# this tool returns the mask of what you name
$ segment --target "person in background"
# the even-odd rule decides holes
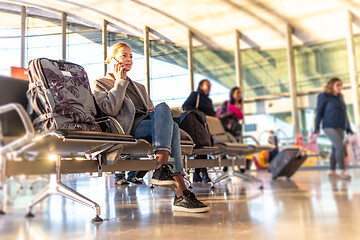
[[[230,100],[225,101],[221,106],[221,108],[217,111],[221,112],[216,116],[220,119],[225,130],[229,132],[236,138],[240,138],[241,137],[242,129],[242,125],[238,122],[244,118],[242,110],[242,95],[239,87],[233,87],[230,92]]]
[[[273,150],[269,152],[269,164],[275,156],[279,153],[278,141],[278,137],[275,134],[273,130],[270,130],[269,133],[268,140],[268,144],[273,145],[275,148]]]
[[[166,103],[162,103],[154,107],[152,102],[148,95],[144,86],[138,83],[133,81],[127,76],[127,72],[131,70],[133,63],[133,57],[131,48],[125,43],[120,42],[112,46],[112,50],[110,56],[104,61],[112,67],[109,72],[105,77],[95,80],[94,85],[94,96],[99,107],[104,114],[114,117],[123,127],[125,134],[130,134],[137,138],[152,137],[152,144],[156,157],[156,168],[150,182],[151,184],[166,187],[175,188],[176,193],[174,198],[173,207],[173,211],[180,211],[196,213],[209,211],[209,207],[197,199],[195,195],[187,189],[184,181],[180,141],[180,133],[178,125],[173,120],[172,112]],[[169,156],[175,159],[174,171],[168,163]]]
[[[219,118],[225,130],[226,131],[232,134],[237,140],[241,139],[242,130],[242,126],[238,121],[243,120],[242,103],[242,95],[239,87],[234,87],[230,90],[229,97],[230,100],[226,100],[217,111],[216,113],[216,117]],[[223,169],[224,173],[225,172],[229,169],[226,165]]]
[[[346,108],[342,92],[342,82],[339,78],[333,77],[327,83],[324,87],[324,92],[318,95],[315,122],[315,133],[319,135],[320,127],[320,123],[322,123],[322,128],[326,136],[328,137],[332,144],[330,160],[330,168],[329,177],[334,178],[339,178],[347,180],[351,179],[351,175],[348,174],[345,168],[345,163],[344,158],[345,158],[344,135],[344,131],[351,135],[352,133],[348,119]],[[336,164],[338,164],[340,169],[340,174],[336,174]]]
[[[199,82],[197,90],[192,92],[182,106],[182,109],[185,111],[198,110],[210,116],[215,116],[215,114],[212,101],[209,97],[209,95],[211,88],[211,84],[209,80],[205,79],[204,79]],[[211,181],[208,175],[207,170],[206,168],[195,168],[195,172],[193,178],[193,182],[199,182],[203,181],[205,182],[209,182]],[[202,159],[207,158],[207,156],[205,155],[199,155],[195,158]],[[200,176],[200,172],[202,173],[202,177]]]

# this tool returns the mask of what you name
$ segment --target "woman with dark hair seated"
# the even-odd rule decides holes
[[[213,106],[212,101],[209,97],[209,95],[211,88],[211,84],[209,80],[205,79],[204,79],[199,82],[197,91],[192,92],[182,106],[183,110],[185,111],[198,110],[210,116],[215,116],[215,114]],[[211,181],[208,175],[207,170],[206,168],[195,168],[195,172],[193,177],[193,181],[196,182],[209,182]],[[195,158],[202,159],[203,159],[208,157],[205,155],[199,155]],[[202,177],[200,176],[200,172],[202,173]]]
[[[220,113],[217,117],[221,120],[222,124],[226,131],[230,132],[235,138],[240,138],[241,136],[242,131],[242,127],[239,121],[243,119],[242,104],[242,95],[240,90],[239,87],[233,87],[230,92],[230,100],[228,100],[223,103],[221,107]]]
[[[230,100],[226,100],[217,111],[216,116],[216,117],[220,119],[223,126],[226,131],[230,133],[236,138],[239,140],[241,140],[242,129],[242,125],[238,122],[243,119],[242,104],[242,95],[239,87],[233,87],[230,92]],[[228,167],[224,167],[222,171],[227,171]]]

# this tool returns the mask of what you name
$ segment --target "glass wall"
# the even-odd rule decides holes
[[[244,87],[244,97],[249,98],[270,95],[274,95],[289,92],[289,82],[288,77],[287,62],[286,51],[283,49],[279,50],[259,51],[248,50],[242,52],[243,75]]]
[[[7,76],[11,76],[11,66],[20,67],[21,61],[20,57],[21,49],[21,37],[20,39],[21,31],[21,19],[20,14],[10,13],[4,12],[0,12],[0,56],[2,56],[0,59],[0,75]],[[7,24],[1,24],[6,23]]]
[[[151,98],[155,105],[161,102],[166,102],[171,107],[180,107],[186,99],[190,91],[189,73],[187,67],[187,49],[183,47],[179,47],[151,42],[150,46],[151,86]]]
[[[25,56],[25,67],[29,61],[34,59],[43,57],[51,59],[62,59],[62,40],[61,33],[62,31],[61,26],[61,22],[62,21],[48,18],[36,17],[28,16],[26,19],[26,26],[25,49],[26,47]]]
[[[190,86],[188,69],[187,46],[180,47],[156,42],[150,42],[150,49],[151,97],[155,104],[165,101],[172,107],[180,107],[190,93]],[[335,41],[305,46],[295,47],[295,65],[297,80],[297,90],[301,92],[320,90],[329,78],[333,76],[340,77],[345,83],[349,83],[349,72],[346,39]],[[289,93],[289,86],[286,49],[275,49],[273,50],[246,50],[242,52],[243,88],[243,95],[245,99],[257,97],[275,96]],[[207,78],[212,84],[212,90],[210,95],[215,105],[227,100],[230,88],[236,86],[234,51],[211,50],[200,47],[193,49],[194,63],[195,91],[200,80]],[[104,75],[103,62],[102,30],[73,23],[67,23],[67,60],[84,66],[91,81]],[[61,38],[61,20],[40,16],[29,15],[26,20],[26,29],[25,62],[38,57],[45,57],[55,59],[62,59]],[[0,15],[0,56],[7,56],[0,59],[0,75],[10,76],[10,66],[20,66],[20,14],[3,11]],[[259,135],[271,129],[279,131],[280,137],[287,141],[294,141],[292,120],[290,112],[268,114],[260,113],[245,117],[245,127],[245,133],[264,138]],[[114,33],[108,33],[108,52],[112,45],[120,41],[125,42],[131,46],[134,54],[134,61],[133,68],[128,74],[131,79],[145,85],[145,73],[144,44],[142,40]],[[313,123],[315,115],[314,109],[300,109],[299,113],[301,132],[306,138],[313,130]],[[355,36],[355,42],[357,59],[360,73],[360,36]],[[354,122],[352,105],[348,105],[349,121]],[[321,140],[326,147],[326,140]],[[255,125],[257,130],[253,130]]]
[[[234,61],[235,61],[233,52],[227,51],[212,50],[201,48],[194,48],[193,52],[194,74],[194,80],[195,90],[197,89],[198,83],[203,79],[209,79],[212,85],[210,96],[214,103],[221,103],[229,98],[229,92],[232,87],[236,86],[235,66]]]
[[[103,77],[104,73],[103,60],[102,35],[102,31],[98,29],[82,26],[75,24],[67,24],[67,54],[67,61],[75,63],[80,65],[84,67],[88,75],[89,81],[92,82],[98,78]]]
[[[291,112],[283,112],[285,113],[269,114],[258,114],[249,116],[245,116],[244,121],[244,125],[245,135],[250,135],[254,137],[262,144],[267,144],[268,132],[272,129],[279,138],[282,145],[288,147],[294,143],[293,128]],[[253,142],[249,139],[249,143]]]
[[[297,87],[298,91],[307,91],[317,89],[321,89],[330,78],[336,76],[343,80],[344,83],[349,83],[349,76],[348,59],[346,41],[344,40],[337,41],[300,47],[295,48],[295,61],[296,67]]]

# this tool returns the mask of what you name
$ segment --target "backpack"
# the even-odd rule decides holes
[[[203,113],[197,110],[192,110],[190,111],[184,112],[176,119],[175,120],[178,124],[180,128],[190,135],[192,139],[195,144],[195,148],[199,148],[203,146],[211,146],[212,144],[211,140],[211,136],[208,129],[206,121],[206,115]]]
[[[222,107],[219,107],[216,111],[216,115],[215,113],[216,118],[220,119],[221,117]]]
[[[216,118],[221,119],[221,115],[224,107],[226,111],[226,109],[230,101],[227,101],[219,107],[217,109],[215,114]]]
[[[38,58],[29,62],[28,73],[29,71],[29,87],[27,94],[32,109],[30,113],[34,110],[36,114],[33,123],[35,129],[41,131],[59,129],[94,131],[101,131],[95,120],[96,110],[88,79],[86,72],[82,66],[61,60],[57,61],[44,58]]]

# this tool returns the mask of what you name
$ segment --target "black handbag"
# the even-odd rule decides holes
[[[196,110],[192,110],[190,111],[184,112],[175,120],[178,124],[180,128],[190,135],[193,140],[195,144],[195,148],[199,148],[203,146],[211,146],[211,136],[208,129],[206,121],[206,116],[203,112]]]

